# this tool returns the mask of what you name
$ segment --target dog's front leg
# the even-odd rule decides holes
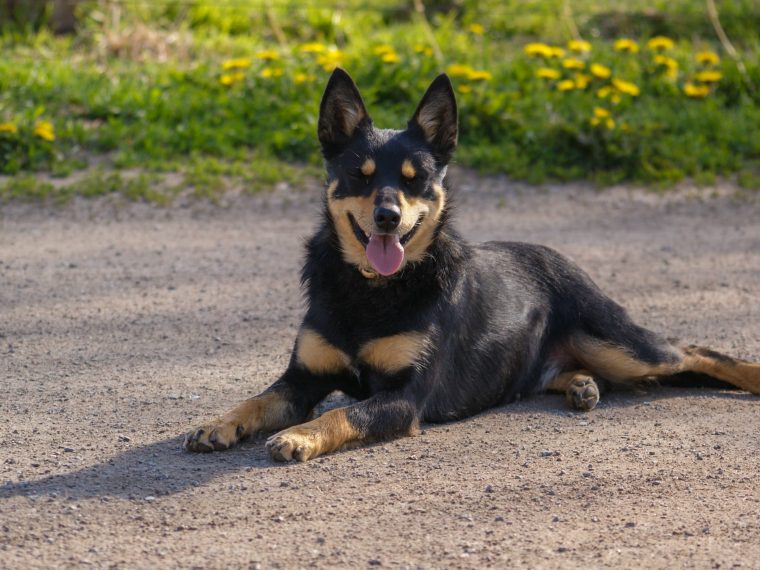
[[[267,442],[267,448],[274,459],[282,461],[294,460],[305,461],[335,450],[351,442],[365,442],[412,434],[417,431],[419,423],[417,409],[413,401],[399,392],[380,392],[368,399],[349,406],[328,411],[316,419],[284,430],[272,436]]]
[[[207,452],[225,450],[239,441],[257,433],[276,431],[303,421],[318,402],[336,388],[329,376],[315,374],[293,363],[278,381],[262,393],[241,403],[218,418],[195,429],[186,435],[184,445],[187,450],[197,452]]]

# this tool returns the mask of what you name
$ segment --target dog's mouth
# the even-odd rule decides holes
[[[375,271],[381,275],[388,276],[395,274],[400,268],[404,259],[404,246],[416,234],[424,219],[424,215],[420,216],[410,230],[402,236],[396,233],[385,234],[373,233],[367,236],[358,224],[353,216],[349,213],[348,218],[356,238],[365,248],[367,258]]]

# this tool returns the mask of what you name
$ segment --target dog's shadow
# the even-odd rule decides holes
[[[57,474],[31,481],[10,482],[0,486],[0,499],[16,496],[59,496],[76,498],[99,497],[114,497],[128,499],[141,499],[171,495],[193,487],[203,486],[225,473],[258,470],[269,470],[287,468],[287,464],[274,463],[264,447],[265,437],[257,437],[223,453],[197,454],[183,450],[181,437],[175,437],[132,448],[103,462],[69,473]],[[757,396],[741,392],[664,388],[645,392],[613,392],[604,396],[600,408],[624,408],[676,397],[707,399],[757,400]],[[535,414],[568,415],[569,410],[564,404],[564,397],[559,395],[541,395],[513,404],[504,405],[484,412],[477,416]],[[318,413],[335,406],[347,403],[348,399],[337,397],[319,408]],[[431,430],[442,429],[452,424],[429,424],[424,427]],[[577,412],[578,416],[593,417],[593,410],[590,415]]]

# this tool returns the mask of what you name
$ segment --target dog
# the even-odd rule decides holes
[[[705,348],[680,345],[635,324],[622,307],[605,295],[582,269],[555,251],[544,246],[513,242],[468,245],[453,228],[445,177],[458,137],[458,110],[451,82],[444,73],[431,83],[404,131],[375,128],[353,79],[339,67],[330,77],[320,105],[318,133],[328,178],[321,223],[307,244],[302,279],[308,304],[287,369],[270,388],[185,436],[185,449],[196,452],[221,451],[258,432],[277,432],[265,442],[272,459],[306,461],[348,445],[414,434],[422,422],[442,422],[463,418],[527,394],[549,390],[565,393],[570,407],[589,412],[599,401],[601,383],[634,385],[662,377],[676,382],[692,373],[760,395],[760,364],[738,360]],[[315,405],[336,389],[358,400],[306,422]]]

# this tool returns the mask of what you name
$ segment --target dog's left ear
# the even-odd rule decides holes
[[[371,124],[371,120],[367,112],[358,89],[349,74],[341,68],[336,68],[331,75],[322,98],[318,123],[318,137],[326,157],[339,150],[341,146],[348,142],[360,125]]]
[[[432,83],[426,92],[408,125],[409,129],[421,129],[423,136],[432,147],[440,163],[447,164],[457,144],[458,130],[458,120],[456,100],[451,82],[446,74],[440,74]]]

